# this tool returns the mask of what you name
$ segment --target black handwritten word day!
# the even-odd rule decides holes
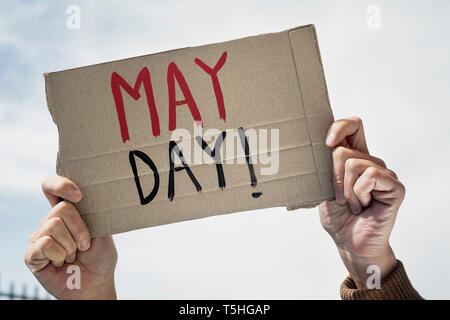
[[[139,92],[143,84],[150,116],[150,123],[154,137],[158,137],[160,133],[160,125],[157,107],[155,102],[150,70],[146,66],[139,72],[134,88],[117,73],[113,72],[111,76],[111,88],[115,103],[123,144],[130,139],[121,88],[137,101],[141,96]],[[173,131],[177,128],[176,113],[177,106],[187,105],[195,123],[203,127],[203,120],[185,77],[175,62],[171,62],[168,66],[167,73],[168,103],[169,121],[168,130]],[[157,167],[148,154],[138,150],[131,150],[128,155],[141,205],[149,204],[159,192],[160,178]],[[202,190],[201,184],[197,179],[185,160],[182,152],[175,141],[170,141],[168,146],[169,162],[168,198],[171,202],[175,196],[175,173],[185,170],[198,193]],[[226,62],[228,52],[223,52],[213,69],[198,58],[194,59],[194,63],[199,67],[199,71],[210,77],[217,104],[219,118],[226,122],[226,111],[223,95],[218,76],[219,72]],[[221,189],[227,187],[219,151],[226,136],[225,130],[217,138],[212,151],[202,137],[198,136],[194,138],[202,149],[215,161],[218,179],[218,184]],[[153,171],[154,179],[153,189],[145,195],[141,185],[136,164],[136,157],[142,160]],[[248,167],[252,187],[256,187],[257,181],[254,168],[250,158],[250,150],[244,129],[241,127],[237,129]],[[184,100],[176,100],[175,80],[183,93]],[[182,165],[176,167],[174,163],[175,155],[179,159]],[[257,198],[263,194],[260,192],[253,192],[252,197]]]

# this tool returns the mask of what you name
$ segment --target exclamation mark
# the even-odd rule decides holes
[[[257,184],[257,179],[255,173],[253,164],[250,157],[250,153],[249,146],[245,133],[244,129],[241,127],[237,129],[240,139],[243,148],[245,153],[245,158],[248,166],[252,188],[256,188]],[[264,193],[260,192],[252,192],[252,197],[254,198],[258,198]]]

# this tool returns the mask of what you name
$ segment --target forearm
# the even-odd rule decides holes
[[[379,254],[368,257],[359,257],[352,254],[347,251],[342,249],[338,249],[343,262],[353,280],[359,289],[367,289],[367,279],[371,276],[372,272],[368,272],[368,266],[377,266],[380,270],[380,280],[384,279],[395,267],[397,265],[397,261],[390,245],[387,245],[385,249],[381,250]]]
[[[90,281],[89,285],[83,286],[83,283],[80,289],[70,291],[69,295],[67,291],[63,293],[55,295],[56,298],[64,300],[116,300],[117,298],[114,279],[113,277],[108,277],[101,281],[93,283]]]
[[[377,266],[380,270],[380,280],[384,279],[395,267],[397,264],[397,260],[389,244],[385,249],[381,250],[379,254],[368,257],[359,257],[354,255],[343,249],[338,249],[341,257],[351,277],[357,286],[358,289],[367,289],[367,279],[371,276],[372,272],[368,272],[368,266]]]
[[[114,278],[100,286],[96,288],[95,293],[90,297],[89,297],[85,299],[94,300],[117,300],[117,296],[115,286]]]

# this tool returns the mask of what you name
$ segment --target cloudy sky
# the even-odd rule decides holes
[[[450,298],[450,208],[448,204],[450,151],[449,109],[450,81],[449,1],[253,1],[245,0],[233,1],[11,1],[0,2],[0,289],[7,289],[9,281],[31,286],[36,283],[22,261],[29,235],[49,208],[40,190],[40,182],[44,176],[54,174],[58,139],[56,130],[46,107],[43,73],[178,48],[228,40],[250,35],[280,31],[296,26],[312,23],[316,25],[332,107],[336,118],[357,115],[364,120],[370,152],[384,159],[390,168],[396,171],[407,188],[407,194],[392,235],[392,246],[398,258],[402,260],[415,287],[426,298]],[[264,210],[221,216],[125,233],[115,236],[119,257],[116,279],[119,298],[159,298],[338,299],[340,283],[347,275],[332,241],[320,225],[316,208],[291,213],[282,208]],[[77,5],[81,11],[81,27],[72,31],[66,27],[69,5]],[[369,22],[368,8],[380,9],[379,29]]]

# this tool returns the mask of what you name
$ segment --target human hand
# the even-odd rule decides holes
[[[374,264],[380,268],[382,278],[389,274],[396,265],[397,261],[389,243],[389,238],[400,206],[405,196],[405,188],[397,178],[395,173],[387,168],[384,161],[369,154],[367,146],[361,119],[354,117],[336,121],[331,126],[328,133],[326,143],[330,147],[334,147],[333,154],[334,187],[336,195],[336,201],[324,201],[319,208],[321,224],[331,236],[335,242],[341,257],[346,267],[359,289],[367,288],[367,267]]]
[[[70,202],[77,202],[81,200],[82,196],[80,189],[71,181],[61,176],[53,176],[43,180],[42,187],[43,191],[52,207],[51,211],[43,218],[38,228],[30,237],[29,246],[25,254],[25,262],[33,274],[47,291],[58,299],[115,299],[116,295],[114,283],[114,272],[117,261],[117,252],[111,236],[93,239],[91,241],[88,229],[78,212]],[[66,269],[71,265],[77,265],[80,270],[81,289],[69,289],[66,283],[69,276]]]

